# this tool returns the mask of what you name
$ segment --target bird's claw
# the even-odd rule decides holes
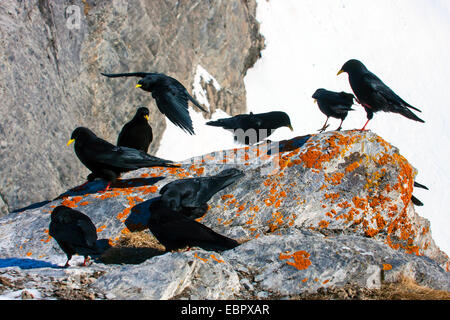
[[[317,131],[320,133],[326,130],[329,126],[329,124],[328,124]]]

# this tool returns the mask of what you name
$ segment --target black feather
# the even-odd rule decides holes
[[[165,207],[161,200],[158,198],[150,204],[150,218],[148,224],[149,229],[159,242],[164,245],[167,251],[177,250],[187,246],[192,247],[200,247],[206,250],[221,251],[231,249],[239,245],[237,241],[224,236],[217,233],[211,229],[196,221],[187,217],[182,213],[174,211],[169,208]]]

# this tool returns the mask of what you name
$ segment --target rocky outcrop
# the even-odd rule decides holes
[[[36,1],[4,1],[0,3],[1,64],[0,87],[2,120],[0,124],[0,164],[3,173],[0,178],[0,214],[20,208],[32,203],[52,198],[83,180],[87,172],[78,161],[73,161],[73,150],[64,147],[73,129],[81,125],[91,128],[95,133],[114,143],[121,128],[130,118],[139,106],[149,106],[154,138],[150,153],[157,151],[165,126],[165,119],[157,109],[149,94],[134,88],[135,79],[105,79],[99,72],[117,72],[136,71],[163,72],[176,78],[192,92],[199,66],[215,78],[220,85],[219,90],[198,74],[200,84],[209,101],[211,112],[219,108],[231,114],[245,111],[245,90],[243,81],[246,71],[258,59],[263,43],[255,17],[256,2],[252,0],[214,1],[155,1],[141,0],[104,2],[91,0],[61,1],[40,0]]]
[[[84,289],[80,296],[101,299],[238,299],[290,298],[348,286],[371,289],[406,278],[412,279],[420,285],[450,291],[449,258],[434,243],[428,221],[416,214],[411,198],[416,171],[396,148],[372,132],[349,131],[339,132],[334,131],[255,146],[218,152],[187,160],[181,168],[162,168],[142,169],[125,174],[112,190],[102,194],[105,183],[98,181],[88,184],[86,189],[61,195],[59,199],[39,207],[3,217],[0,221],[1,276],[24,278],[37,295],[44,298],[53,297],[50,290],[62,281],[67,289],[67,278],[84,279],[75,281],[72,288]],[[241,246],[220,253],[197,248],[165,253],[155,239],[151,240],[151,234],[146,226],[150,213],[148,207],[162,186],[176,179],[214,174],[229,167],[243,169],[245,176],[213,197],[206,214],[197,220],[218,232],[241,242]],[[49,213],[60,203],[88,214],[97,226],[99,238],[106,240],[113,246],[90,266],[61,269],[65,262],[65,256],[54,240],[48,236]],[[4,288],[3,295],[13,295],[13,291]],[[82,261],[83,257],[74,257],[73,265]]]

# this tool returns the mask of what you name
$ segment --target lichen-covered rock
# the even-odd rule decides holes
[[[216,88],[200,75],[196,89],[206,93],[211,113],[220,108],[231,114],[244,112],[246,107],[244,77],[248,68],[255,63],[264,44],[256,18],[256,1],[231,0],[227,1],[95,1],[91,0],[57,1],[42,0],[38,1],[0,1],[0,92],[2,99],[0,107],[0,164],[3,173],[0,177],[0,214],[27,206],[28,204],[53,198],[85,177],[88,171],[78,162],[73,160],[72,149],[64,147],[73,129],[79,126],[89,127],[99,136],[114,143],[121,128],[134,114],[139,106],[149,106],[154,139],[149,152],[155,154],[166,126],[165,117],[159,111],[149,93],[133,88],[137,78],[119,79],[106,79],[99,72],[163,72],[177,79],[194,95],[194,81],[200,65],[219,82],[220,88]]]
[[[226,168],[237,167],[245,171],[245,176],[210,199],[207,214],[197,220],[218,232],[243,242],[240,246],[220,254],[197,249],[189,251],[151,255],[145,262],[119,265],[98,261],[87,268],[104,272],[88,287],[100,294],[113,293],[107,298],[138,299],[155,299],[186,298],[205,299],[292,296],[330,286],[342,287],[351,284],[374,289],[384,282],[393,282],[404,276],[414,279],[417,283],[438,289],[450,290],[449,257],[437,247],[432,238],[428,221],[417,215],[411,202],[415,170],[397,149],[372,132],[344,131],[298,137],[290,140],[222,151],[187,160],[178,168],[147,168],[128,173],[107,192],[97,193],[105,187],[105,182],[94,181],[78,192],[69,191],[47,204],[15,214],[10,214],[0,219],[0,259],[17,259],[23,261],[12,265],[37,263],[41,270],[64,264],[65,256],[55,242],[48,234],[49,215],[53,207],[63,204],[85,212],[97,226],[99,238],[108,240],[115,249],[122,238],[138,231],[149,232],[145,226],[150,214],[148,208],[150,200],[158,196],[158,192],[165,184],[177,179],[214,174]]]

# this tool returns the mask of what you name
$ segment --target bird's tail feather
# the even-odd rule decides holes
[[[414,196],[412,194],[411,198],[411,202],[412,201],[414,205],[419,206],[423,206],[423,203],[418,199]]]
[[[414,182],[414,187],[422,188],[428,190],[429,190],[427,186],[426,188],[426,186],[415,181]]]
[[[424,123],[425,121],[416,116],[413,112],[406,108],[401,108],[403,109],[399,110],[399,113],[408,118],[412,120],[413,120]]]

